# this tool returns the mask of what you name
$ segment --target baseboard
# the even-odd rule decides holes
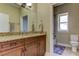
[[[45,56],[50,56],[50,54],[51,53],[47,52],[46,51]]]
[[[72,47],[68,44],[58,43],[56,44],[67,47]]]

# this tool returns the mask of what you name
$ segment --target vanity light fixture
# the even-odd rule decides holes
[[[21,7],[25,8],[26,7],[26,3],[22,3],[21,6]]]
[[[23,3],[22,2],[21,7],[25,8],[26,6],[31,8],[32,4],[33,3]]]
[[[33,3],[26,3],[27,6],[31,8],[32,4]]]

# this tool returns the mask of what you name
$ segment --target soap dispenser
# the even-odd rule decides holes
[[[35,28],[33,27],[35,27],[33,22],[32,25],[32,32],[36,31],[35,30]]]

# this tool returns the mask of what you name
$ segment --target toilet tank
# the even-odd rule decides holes
[[[76,34],[71,34],[70,39],[72,41],[76,41],[77,43],[78,39],[78,35]]]

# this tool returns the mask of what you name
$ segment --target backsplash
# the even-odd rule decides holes
[[[27,34],[28,33],[18,32],[3,32],[5,33],[0,33],[0,36],[6,36],[17,35]]]
[[[3,37],[3,36],[11,36],[11,35],[28,35],[28,34],[33,34],[33,33],[41,33],[41,32],[2,32],[2,33],[0,33],[0,37]],[[42,33],[43,33],[43,32]]]

